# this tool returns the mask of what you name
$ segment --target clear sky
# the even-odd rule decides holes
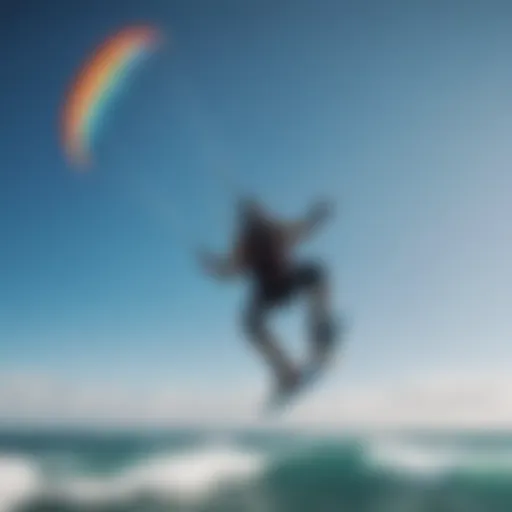
[[[512,356],[512,201],[512,64],[512,5],[506,2],[347,2],[320,0],[255,1],[77,1],[54,3],[20,2],[0,18],[0,50],[3,62],[0,107],[0,375],[48,378],[85,387],[110,381],[125,389],[157,388],[192,394],[245,392],[261,385],[265,375],[259,361],[239,334],[237,312],[247,290],[240,284],[218,285],[203,276],[173,227],[175,214],[185,234],[222,251],[232,230],[229,194],[215,170],[224,165],[274,210],[288,216],[299,214],[319,195],[333,198],[339,204],[339,217],[304,249],[304,254],[322,258],[332,269],[336,307],[349,313],[352,324],[343,367],[327,383],[333,402],[350,386],[373,385],[418,375],[491,373]],[[156,25],[167,35],[167,46],[142,68],[132,88],[115,104],[95,145],[96,166],[88,174],[77,174],[67,166],[59,139],[58,115],[71,78],[90,51],[118,28],[143,22]],[[301,349],[301,317],[295,309],[278,321],[279,333],[290,346]]]

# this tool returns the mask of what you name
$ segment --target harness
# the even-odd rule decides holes
[[[282,277],[286,268],[286,261],[284,248],[281,234],[277,227],[267,222],[258,222],[248,226],[242,238],[242,246],[243,250],[245,267],[257,282],[264,284],[274,283]]]

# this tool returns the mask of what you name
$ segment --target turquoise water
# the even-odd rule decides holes
[[[0,511],[19,511],[28,512],[91,511],[284,512],[510,512],[512,508],[512,435],[492,433],[362,435],[358,436],[311,436],[288,433],[239,432],[226,434],[178,430],[170,432],[148,433],[78,432],[0,432]]]

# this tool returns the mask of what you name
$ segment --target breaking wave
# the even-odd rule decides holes
[[[475,445],[464,443],[432,443],[408,439],[367,439],[314,440],[276,443],[276,439],[270,439],[267,448],[261,441],[255,446],[232,439],[214,440],[177,450],[164,449],[161,445],[155,450],[101,469],[83,463],[83,453],[54,454],[50,457],[29,452],[0,456],[0,512],[28,511],[123,510],[249,511],[254,512],[329,510],[356,509],[363,506],[370,512],[399,508],[405,512],[417,509],[404,507],[404,500],[424,500],[427,492],[445,492],[450,482],[450,499],[469,500],[474,511],[491,511],[488,491],[477,496],[478,486],[459,485],[462,480],[483,482],[491,475],[505,481],[500,499],[512,498],[512,442],[505,445]]]

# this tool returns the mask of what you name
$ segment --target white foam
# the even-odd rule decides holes
[[[27,459],[20,457],[0,456],[0,512],[9,512],[26,500],[29,499],[39,492],[40,488],[40,482],[37,468]]]
[[[477,451],[466,447],[435,447],[409,442],[395,441],[375,442],[368,451],[367,455],[373,465],[378,465],[387,469],[397,471],[432,477],[441,476],[453,471],[473,472],[496,471],[512,471],[512,452],[508,450],[497,453],[490,450],[481,450]]]
[[[100,502],[127,501],[147,493],[162,498],[191,501],[202,500],[209,496],[223,486],[242,482],[253,479],[263,470],[265,463],[261,455],[241,451],[234,448],[216,448],[203,449],[179,455],[173,454],[149,459],[110,477],[74,478],[62,483],[54,493],[58,497],[73,501],[95,503]]]
[[[386,443],[378,443],[371,447],[369,451],[369,457],[372,463],[386,468],[401,471],[407,471],[430,476],[440,475],[454,466],[456,462],[454,454],[447,450],[442,450],[426,449],[412,444],[395,442],[388,442]]]

